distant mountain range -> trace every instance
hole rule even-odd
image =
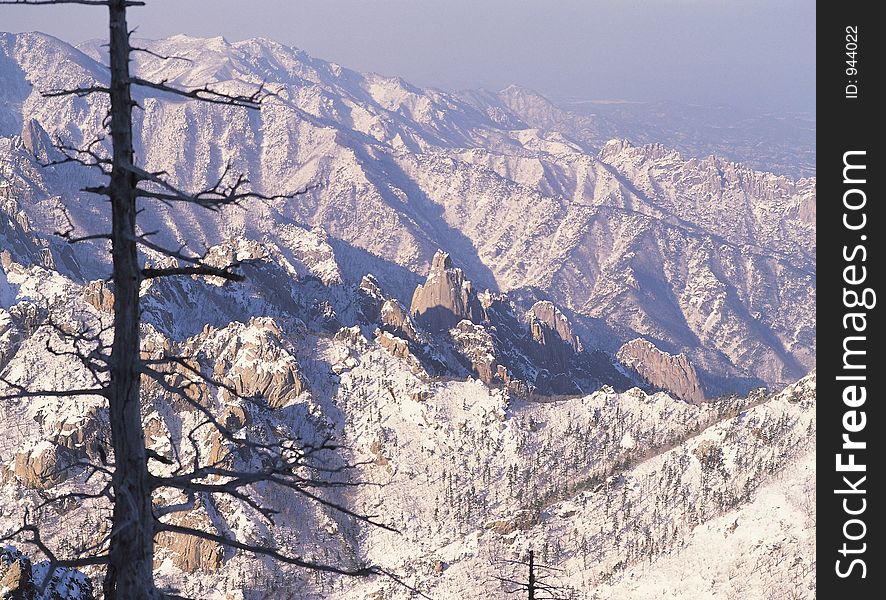
[[[212,409],[258,435],[287,430],[306,439],[332,431],[345,448],[330,461],[361,460],[360,478],[387,485],[344,493],[339,500],[359,511],[376,508],[404,526],[403,537],[361,528],[300,498],[285,496],[285,524],[274,530],[256,515],[208,500],[191,516],[207,526],[248,536],[282,535],[306,554],[328,560],[371,559],[439,598],[486,598],[491,559],[534,547],[568,570],[567,585],[613,598],[637,598],[629,578],[672,573],[680,560],[735,588],[731,568],[747,583],[744,598],[782,584],[772,575],[756,580],[777,558],[805,568],[811,528],[765,522],[775,498],[804,519],[815,420],[815,256],[814,122],[798,116],[742,116],[697,106],[554,103],[529,89],[451,93],[414,87],[401,79],[355,72],[269,40],[228,41],[178,36],[145,44],[133,67],[143,76],[181,86],[269,92],[260,112],[191,102],[173,96],[140,94],[135,114],[138,159],[148,171],[165,171],[176,185],[195,191],[216,182],[228,164],[264,193],[309,193],[211,213],[185,206],[148,205],[139,225],[163,243],[210,249],[214,260],[251,259],[243,285],[192,279],[153,281],[143,291],[145,351],[185,351],[233,388],[268,399],[261,411],[209,385],[201,393]],[[106,321],[113,297],[104,245],[67,245],[54,233],[73,226],[86,235],[107,226],[106,204],[79,191],[99,175],[77,165],[40,166],[60,156],[56,142],[85,147],[100,134],[108,105],[102,96],[44,98],[40,91],[87,86],[107,79],[98,42],[74,47],[44,34],[0,34],[0,374],[31,386],[70,385],[85,374],[68,358],[47,353],[48,319],[74,327]],[[107,418],[100,403],[41,400],[2,407],[2,422],[16,431],[0,447],[3,498],[37,502],[40,488],[79,485],[84,474],[70,467],[78,457],[95,458],[91,440]],[[406,598],[393,582],[314,578],[175,536],[161,540],[160,574],[200,598],[300,598]],[[161,455],[180,450],[181,434],[199,418],[162,389],[148,388],[144,420],[150,446]],[[724,539],[722,529],[760,568],[730,558],[715,567],[705,562],[703,545]],[[671,597],[695,598],[710,582],[687,582],[668,589]],[[208,434],[196,440],[205,455],[225,456],[224,442]],[[89,536],[102,526],[73,510],[69,520]],[[790,535],[793,540],[765,553],[755,539]],[[614,522],[608,510],[613,497],[622,503]]]
[[[143,227],[161,231],[169,241],[211,245],[238,237],[287,243],[278,232],[300,224],[324,229],[331,238],[346,277],[354,282],[370,271],[395,296],[407,301],[438,248],[447,252],[477,288],[507,293],[526,310],[537,300],[552,300],[576,321],[576,331],[591,347],[614,353],[622,343],[642,336],[670,353],[686,353],[700,374],[708,396],[764,385],[781,386],[805,374],[814,364],[815,179],[795,180],[754,170],[717,157],[691,158],[660,144],[640,145],[621,139],[603,142],[605,136],[631,134],[641,125],[608,115],[604,122],[556,107],[536,94],[512,86],[498,94],[455,95],[417,88],[400,79],[356,73],[264,39],[232,43],[179,36],[149,44],[159,54],[187,59],[167,61],[139,52],[136,68],[144,75],[185,86],[212,84],[236,89],[265,83],[274,93],[260,113],[160,97],[141,99],[137,119],[139,155],[148,170],[167,171],[180,186],[195,190],[212,182],[229,162],[263,191],[294,191],[319,182],[323,188],[290,201],[262,203],[218,215],[198,214],[187,208],[158,206],[147,215]],[[10,157],[22,208],[38,233],[49,234],[61,226],[57,203],[74,197],[88,175],[74,168],[34,169],[30,155],[50,155],[56,135],[73,145],[87,144],[98,132],[107,106],[101,97],[45,99],[37,92],[86,85],[106,78],[97,42],[76,49],[40,33],[0,37],[2,88],[0,92],[0,135],[22,139]],[[87,199],[66,203],[74,224],[89,230],[101,220],[101,205]],[[80,277],[98,278],[103,272],[90,255],[81,259]],[[773,166],[783,161],[778,148],[790,139],[773,135],[769,149]],[[802,172],[809,160],[801,144],[794,167]],[[755,161],[766,161],[766,138],[761,139]],[[727,141],[693,141],[693,147],[714,147]]]

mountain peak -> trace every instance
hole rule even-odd
[[[437,250],[433,258],[429,276],[433,276],[435,274],[442,274],[442,272],[453,268],[453,264],[450,255],[442,250]]]
[[[420,284],[414,291],[410,312],[418,321],[432,330],[448,330],[462,320],[479,321],[482,315],[482,309],[471,281],[466,278],[462,269],[454,267],[450,255],[439,249],[433,257],[431,268],[425,284]]]

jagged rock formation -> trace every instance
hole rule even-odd
[[[571,355],[582,352],[582,344],[565,315],[550,301],[541,301],[534,304],[526,314],[532,338],[538,344],[542,347],[540,351],[564,373],[568,370]]]
[[[282,331],[274,320],[263,318],[253,318],[244,327],[237,324],[219,332],[208,340],[194,341],[184,347],[189,356],[210,353],[215,359],[212,377],[229,385],[239,394],[245,396],[258,396],[265,400],[270,408],[282,408],[297,398],[306,388],[297,359],[287,350]],[[207,350],[206,345],[215,346],[219,337],[225,345]]]
[[[214,413],[236,434],[271,440],[281,430],[307,441],[332,433],[347,449],[328,456],[329,467],[360,461],[358,476],[387,485],[358,487],[338,498],[357,510],[370,505],[397,516],[405,533],[391,539],[386,532],[359,528],[297,495],[254,490],[256,497],[281,509],[273,527],[242,506],[221,502],[206,505],[188,523],[250,539],[275,540],[315,556],[365,556],[399,572],[408,569],[422,588],[436,597],[483,598],[485,566],[467,551],[469,542],[484,548],[548,544],[575,577],[592,583],[595,590],[618,584],[620,569],[650,565],[645,554],[627,548],[642,548],[643,540],[626,521],[621,532],[630,545],[605,544],[600,549],[600,568],[617,574],[606,580],[577,554],[557,551],[553,539],[614,539],[602,498],[628,498],[632,508],[616,508],[654,537],[649,550],[662,561],[677,549],[668,544],[741,510],[757,488],[768,484],[774,457],[784,466],[814,438],[814,379],[772,398],[722,399],[727,405],[677,403],[672,396],[635,390],[619,394],[610,387],[548,402],[535,402],[541,388],[590,381],[591,351],[576,352],[556,306],[539,305],[534,313],[546,345],[533,338],[529,320],[519,319],[506,295],[482,292],[478,322],[463,319],[449,331],[425,331],[372,277],[355,286],[270,276],[275,258],[254,267],[264,276],[220,289],[215,282],[183,281],[179,287],[148,288],[153,320],[144,327],[145,358],[161,357],[164,353],[186,353],[198,369],[268,402],[248,402],[210,384],[187,386],[189,398]],[[264,566],[245,555],[180,536],[161,536],[157,564],[158,579],[195,597],[210,597],[221,581],[230,589],[248,589],[258,579],[262,593],[294,598],[350,600],[396,592],[382,579],[341,585],[334,577],[321,581],[282,566]],[[4,404],[4,420],[17,423],[0,489],[3,498],[18,497],[17,503],[42,501],[37,488],[51,479],[33,475],[47,470],[31,458],[38,444],[77,457],[96,452],[89,439],[102,438],[103,408],[86,399],[74,405],[47,398],[21,409]],[[146,384],[144,422],[147,446],[159,456],[187,461],[199,456],[234,468],[257,467],[209,428],[199,427],[204,415],[176,395]],[[54,321],[73,327],[105,313],[86,301],[85,287],[59,275],[21,268],[12,283],[27,285],[28,301],[15,297],[9,312],[27,314],[29,305],[50,305]],[[21,343],[14,348],[2,376],[31,385],[51,388],[76,382],[83,375],[77,361],[45,353],[47,328],[34,312]],[[179,339],[181,316],[195,314],[190,305],[210,301],[242,308],[243,322],[203,326],[195,334]],[[330,337],[321,318],[299,321],[286,311],[324,301],[345,326]],[[101,535],[104,520],[89,520],[89,509],[66,512],[67,525],[92,538]],[[572,352],[567,373],[535,355],[557,342]],[[83,473],[52,481],[54,494],[83,485]],[[462,374],[458,379],[429,376],[426,357],[435,352],[443,372]],[[792,564],[800,549],[786,545],[778,558]],[[631,480],[626,493],[607,468]],[[161,475],[174,468],[152,460],[152,471]],[[176,386],[193,380],[186,372],[170,378]],[[681,500],[670,485],[687,489],[691,502]],[[159,496],[157,502],[180,503],[183,498]],[[252,286],[276,285],[261,296]],[[638,456],[654,462],[650,476]],[[651,502],[672,502],[656,513]],[[743,540],[741,527],[727,539]],[[743,411],[743,418],[717,421]]]
[[[433,257],[429,274],[425,283],[418,286],[413,295],[410,311],[416,320],[432,331],[446,331],[462,320],[479,321],[482,314],[478,299],[471,282],[467,280],[462,269],[454,267],[450,255],[439,249]]]
[[[174,566],[185,573],[192,574],[198,573],[209,574],[216,572],[222,567],[224,556],[224,549],[220,544],[207,540],[172,532],[164,532],[156,537],[157,553],[155,560],[155,568],[160,566],[164,560],[169,559]],[[174,515],[169,521],[177,525],[196,528],[218,534],[211,520],[202,509],[198,508],[187,513]]]
[[[31,448],[26,448],[16,454],[9,475],[13,475],[23,486],[39,490],[47,490],[66,480],[73,475],[70,469],[75,461],[73,454],[64,447],[48,442],[41,442]]]
[[[193,62],[161,60],[149,54],[137,56],[133,68],[188,85],[239,86],[266,82],[281,90],[254,119],[208,107],[144,97],[136,128],[148,171],[165,171],[183,189],[198,189],[216,180],[224,163],[236,164],[259,191],[298,190],[318,181],[329,182],[309,195],[197,218],[181,206],[145,213],[143,228],[161,232],[156,241],[174,245],[188,239],[195,250],[244,237],[274,244],[289,262],[304,265],[296,275],[332,284],[374,273],[390,295],[408,301],[419,275],[434,267],[435,250],[444,247],[476,287],[505,292],[537,288],[542,298],[568,309],[576,331],[609,353],[635,337],[657,338],[690,358],[705,386],[715,394],[788,384],[814,367],[814,245],[815,181],[778,176],[709,155],[703,140],[679,153],[660,141],[693,140],[707,129],[677,132],[652,140],[618,126],[593,130],[600,119],[579,122],[523,89],[464,97],[416,88],[399,79],[355,73],[262,38],[235,43],[180,36],[147,44],[158,54],[187,57]],[[2,36],[0,55],[12,66],[3,75],[14,95],[1,112],[0,150],[21,204],[35,231],[45,235],[68,227],[46,198],[68,197],[90,182],[90,175],[68,165],[41,170],[29,150],[40,132],[69,134],[71,144],[89,143],[106,110],[92,99],[42,98],[37,91],[104,80],[100,48],[86,44],[79,51],[38,33]],[[466,317],[479,323],[467,294],[440,281],[438,289],[420,294],[418,309],[442,332]],[[104,278],[102,248],[81,246],[71,267],[64,255],[72,250],[49,245],[49,253],[60,269],[87,269],[87,279]],[[101,226],[96,207],[85,197],[68,205],[73,225],[86,231]],[[753,159],[783,165],[793,153],[753,145]],[[226,141],[218,157],[206,151],[220,138]],[[336,267],[331,247],[350,254]],[[333,334],[343,323],[330,317],[326,330]]]
[[[42,127],[38,121],[34,119],[29,119],[23,126],[21,136],[23,146],[29,153],[42,162],[48,162],[61,156],[61,154],[56,148],[46,131]]]
[[[488,385],[501,386],[524,398],[531,395],[572,394],[598,386],[604,382],[625,389],[628,382],[613,366],[611,357],[599,352],[585,352],[582,343],[564,314],[550,301],[540,301],[528,311],[522,321],[517,316],[517,308],[507,295],[486,291],[477,293],[460,268],[456,267],[448,253],[439,250],[435,255],[427,281],[415,288],[411,311],[414,321],[408,319],[396,302],[386,301],[381,311],[381,319],[388,329],[427,348],[429,334],[451,344],[457,358],[472,373]],[[451,366],[436,371],[454,376],[458,373],[444,354],[438,361]],[[426,328],[428,335],[417,332],[416,327]],[[406,345],[399,344],[396,351],[404,353]],[[395,342],[386,340],[388,347]],[[375,293],[369,288],[365,293]]]
[[[379,318],[382,324],[392,330],[401,334],[410,340],[416,342],[420,341],[420,335],[412,318],[400,302],[395,299],[386,299],[383,304],[380,311]]]
[[[36,591],[33,580],[32,564],[30,560],[14,548],[8,546],[0,550],[0,592],[6,600],[33,600]]]
[[[570,347],[576,353],[583,351],[581,341],[574,332],[566,316],[550,301],[540,301],[533,305],[527,313],[531,331],[534,340],[543,345],[551,345],[556,339]]]
[[[655,387],[669,391],[679,398],[687,402],[698,403],[704,402],[705,395],[695,369],[685,355],[681,354],[673,355],[663,351],[647,340],[641,339],[635,339],[622,346],[616,357],[627,367],[633,369],[645,380]]]
[[[261,191],[280,194],[322,180],[326,185],[293,201],[282,199],[216,215],[197,215],[179,206],[146,211],[142,225],[174,248],[186,239],[218,264],[244,259],[245,283],[186,278],[148,282],[143,290],[145,358],[183,353],[194,368],[236,389],[237,395],[176,368],[169,384],[186,388],[186,399],[148,382],[144,387],[146,445],[160,457],[189,464],[197,457],[229,466],[260,468],[260,461],[206,428],[203,408],[248,439],[317,441],[331,435],[341,446],[324,457],[324,467],[374,485],[327,490],[352,510],[390,516],[403,530],[397,535],[363,526],[287,490],[250,489],[252,497],[281,509],[273,524],[238,503],[206,502],[193,522],[214,531],[278,544],[299,554],[352,565],[367,559],[399,574],[433,597],[489,598],[489,554],[545,547],[570,581],[604,597],[632,598],[638,581],[673,582],[664,595],[762,597],[789,564],[791,577],[808,587],[813,512],[804,505],[815,426],[814,375],[771,397],[723,398],[693,405],[703,384],[715,394],[795,380],[814,364],[814,180],[792,180],[714,158],[680,155],[664,145],[602,140],[593,148],[561,131],[526,127],[533,107],[497,98],[478,102],[412,86],[399,79],[362,75],[265,40],[198,40],[182,36],[146,44],[159,55],[187,56],[191,61],[165,61],[141,52],[133,67],[183,85],[244,86],[277,83],[279,90],[257,114],[140,96],[137,129],[146,169],[165,172],[186,190],[213,183],[229,159]],[[66,165],[41,169],[31,153],[47,150],[41,133],[67,132],[73,145],[91,139],[106,113],[92,98],[42,98],[38,91],[103,80],[99,49],[87,44],[79,51],[39,33],[0,37],[0,376],[38,390],[89,383],[90,375],[71,357],[47,352],[48,319],[73,331],[107,323],[112,291],[95,282],[107,276],[104,247],[83,245],[75,253],[49,236],[68,227],[57,202],[64,198],[74,227],[87,234],[103,226],[101,209],[75,193],[94,176]],[[83,470],[55,468],[83,456],[102,461],[103,403],[39,398],[0,406],[9,433],[0,443],[2,466],[0,525],[20,525],[19,510],[42,503],[43,485],[60,494],[86,484]],[[213,597],[219,591],[304,600],[354,600],[407,594],[381,577],[355,581],[303,572],[173,536],[163,538],[157,580],[193,598]],[[615,350],[639,335],[662,341],[684,358],[633,345],[650,369],[644,391],[612,364]],[[65,529],[93,540],[106,533],[102,500],[64,512]],[[151,460],[152,473],[168,476],[174,466]],[[60,534],[55,514],[40,524]],[[163,492],[157,503],[181,502]],[[781,543],[772,551],[760,538]]]
[[[110,287],[105,281],[99,280],[89,283],[84,289],[84,300],[100,311],[108,313],[112,313],[114,305],[114,294]]]
[[[95,600],[92,581],[83,573],[69,568],[52,565],[53,570],[48,581],[44,581],[49,573],[50,564],[46,561],[35,564],[25,555],[12,546],[0,547],[0,592],[4,600]]]

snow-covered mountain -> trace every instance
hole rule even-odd
[[[811,485],[815,429],[815,375],[770,396],[762,392],[694,404],[633,388],[620,394],[608,385],[594,392],[549,398],[525,397],[505,381],[484,383],[470,344],[487,345],[493,360],[500,325],[487,318],[460,321],[447,336],[415,319],[392,317],[394,301],[385,298],[372,278],[354,287],[338,278],[332,262],[315,260],[332,249],[313,232],[300,231],[306,253],[286,258],[273,247],[249,241],[215,248],[212,255],[259,259],[247,269],[247,283],[234,287],[190,280],[153,284],[145,289],[144,352],[150,357],[170,351],[191,357],[206,374],[239,392],[205,383],[189,392],[230,427],[258,440],[291,435],[307,442],[331,434],[342,446],[324,458],[327,465],[360,464],[353,477],[366,485],[331,491],[332,499],[360,513],[381,515],[398,533],[360,525],[291,491],[255,490],[258,498],[282,511],[273,524],[251,509],[207,495],[185,518],[190,525],[276,545],[310,558],[347,565],[366,560],[398,575],[405,583],[439,599],[483,599],[503,593],[493,576],[532,547],[544,562],[561,568],[558,584],[588,598],[705,597],[709,594],[758,596],[764,590],[810,589],[813,578]],[[101,401],[41,398],[2,405],[1,419],[12,434],[4,438],[0,524],[14,526],[26,508],[41,521],[50,541],[79,532],[74,543],[98,539],[107,523],[97,505],[63,507],[64,527],[58,528],[59,514],[35,510],[46,494],[98,484],[77,461],[100,460],[99,446],[107,447],[107,418]],[[107,323],[111,292],[101,280],[82,285],[45,267],[7,261],[3,269],[8,293],[0,319],[3,376],[33,389],[83,385],[90,375],[64,349],[55,326],[74,332]],[[350,579],[312,574],[226,550],[212,543],[166,533],[158,538],[158,581],[199,598],[408,598],[410,591],[388,578]],[[211,428],[197,427],[204,415],[158,385],[146,385],[145,429],[148,446],[161,457],[191,460],[195,453],[241,465],[250,463]],[[433,369],[458,353],[467,359],[462,377],[441,377]],[[556,330],[535,322],[536,343],[553,341]],[[462,343],[465,329],[480,339]],[[723,549],[713,561],[712,543]]]
[[[471,92],[463,94],[466,99],[476,98],[482,103],[501,103],[529,126],[563,133],[591,148],[600,148],[610,139],[629,138],[636,144],[659,143],[692,157],[703,158],[712,154],[760,170],[797,178],[814,176],[815,170],[815,122],[813,116],[801,114],[777,114],[757,113],[728,106],[702,106],[663,102],[592,101],[581,99],[565,99],[555,103],[534,91],[516,86],[511,86],[497,93]]]
[[[164,171],[183,189],[211,186],[229,164],[268,195],[320,186],[294,198],[255,203],[216,214],[181,206],[147,205],[140,225],[162,242],[212,248],[213,260],[249,259],[243,285],[189,279],[153,281],[143,289],[145,352],[185,352],[218,381],[267,402],[257,407],[211,384],[199,389],[201,402],[250,435],[336,436],[343,448],[326,457],[330,465],[359,462],[363,485],[334,498],[358,512],[384,515],[401,533],[361,526],[290,493],[264,498],[285,508],[275,527],[250,510],[206,498],[187,518],[215,531],[274,542],[320,561],[378,563],[435,598],[490,598],[501,592],[492,575],[531,548],[564,571],[562,584],[593,598],[752,597],[795,581],[811,583],[811,463],[814,429],[815,180],[776,175],[695,151],[717,143],[636,144],[623,138],[643,129],[610,116],[603,126],[521,89],[457,94],[418,88],[400,79],[355,72],[262,38],[235,43],[178,36],[144,44],[154,52],[135,55],[138,73],[186,87],[271,91],[260,112],[190,102],[171,96],[139,95],[136,126],[139,159],[149,171]],[[86,375],[75,361],[46,349],[54,331],[48,320],[74,331],[107,322],[114,291],[105,283],[107,252],[99,245],[68,246],[53,233],[71,228],[93,234],[106,224],[105,204],[77,191],[98,176],[76,165],[39,166],[59,156],[55,142],[84,147],[99,134],[108,104],[101,96],[44,98],[40,91],[81,87],[107,78],[98,42],[75,48],[43,34],[0,34],[0,374],[33,388],[77,385]],[[41,491],[85,484],[77,459],[95,459],[107,420],[100,402],[41,399],[1,406],[0,419],[12,433],[0,445],[4,529],[39,502]],[[200,598],[406,598],[407,590],[389,579],[352,580],[311,575],[190,539],[163,534],[157,564],[163,582]],[[148,386],[144,419],[149,445],[161,456],[185,452],[181,437],[200,417],[163,389]],[[64,522],[89,539],[107,524],[94,511],[67,507]],[[195,441],[202,455],[242,462],[222,440],[205,431]],[[756,169],[772,155],[772,170],[789,173],[784,147],[761,148]],[[712,561],[710,545],[723,546],[726,559]],[[3,563],[24,565],[10,548]]]
[[[136,56],[139,73],[188,87],[212,83],[224,88],[251,89],[263,82],[274,94],[258,112],[160,97],[141,97],[137,120],[139,155],[148,170],[165,171],[184,188],[197,189],[212,184],[228,162],[264,192],[292,192],[320,182],[322,188],[294,199],[256,204],[215,216],[177,207],[153,206],[142,226],[166,232],[169,240],[211,245],[239,236],[267,240],[275,231],[300,224],[322,228],[334,241],[347,276],[355,280],[370,271],[399,298],[408,299],[439,248],[448,252],[478,288],[510,293],[526,310],[537,300],[551,300],[569,313],[590,346],[614,353],[624,342],[642,336],[670,353],[685,352],[698,371],[708,397],[761,385],[781,386],[803,375],[814,365],[814,180],[780,177],[715,158],[687,158],[660,145],[635,146],[625,140],[610,141],[591,154],[586,143],[558,131],[528,128],[511,107],[515,91],[501,93],[511,101],[483,102],[411,86],[400,79],[357,73],[261,38],[235,43],[178,36],[147,45],[159,54],[188,60],[165,60],[141,52]],[[73,168],[34,169],[31,154],[51,153],[55,136],[77,146],[95,138],[107,107],[101,97],[46,99],[38,91],[86,85],[105,78],[97,43],[75,49],[40,33],[0,37],[0,72],[5,83],[0,98],[0,135],[20,140],[9,158],[22,183],[20,204],[38,231],[49,233],[67,226],[58,211],[59,198],[71,199],[86,175]],[[66,202],[74,225],[95,229],[102,208],[92,198]]]

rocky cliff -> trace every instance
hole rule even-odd
[[[654,387],[667,390],[679,398],[691,403],[699,403],[704,402],[705,396],[701,383],[694,368],[686,356],[682,354],[673,355],[663,351],[647,340],[637,339],[629,342],[621,347],[616,356],[625,366],[634,370],[646,381]]]
[[[141,215],[143,227],[174,247],[186,239],[196,251],[238,237],[277,243],[283,253],[311,257],[314,276],[358,279],[371,271],[392,295],[408,304],[416,282],[430,270],[446,272],[434,253],[443,247],[475,287],[501,293],[538,290],[538,297],[568,309],[576,329],[610,353],[637,336],[657,339],[690,358],[705,386],[715,393],[747,390],[762,384],[779,387],[801,376],[815,365],[815,180],[788,176],[780,166],[793,155],[808,165],[808,155],[785,151],[783,135],[744,140],[747,151],[722,155],[725,114],[699,130],[685,114],[684,129],[654,139],[605,118],[576,119],[522,89],[463,97],[415,87],[397,78],[356,73],[265,39],[231,43],[178,36],[146,44],[157,54],[137,55],[133,68],[184,86],[211,84],[223,90],[264,83],[280,91],[254,116],[218,107],[139,96],[136,130],[147,170],[165,172],[183,189],[198,189],[215,181],[229,162],[260,191],[275,194],[325,182],[309,194],[197,218],[184,207],[153,207]],[[39,91],[103,80],[102,48],[87,43],[78,50],[41,34],[2,35],[0,46],[6,102],[0,106],[0,169],[16,188],[20,207],[40,236],[68,228],[59,203],[66,198],[71,223],[84,233],[98,233],[103,208],[76,190],[98,180],[71,165],[40,169],[33,154],[45,151],[45,136],[62,135],[72,145],[89,143],[103,119],[105,107],[94,98],[43,98]],[[438,331],[476,314],[467,292],[448,274],[421,295],[416,307]],[[62,259],[62,247],[49,246],[51,259],[80,278],[103,279],[103,248],[78,248],[79,275]],[[300,246],[291,229],[302,223],[327,243]],[[351,254],[334,273],[327,247]],[[755,168],[733,161],[740,155],[753,157]],[[164,61],[157,56],[182,56],[188,61]]]
[[[435,331],[445,331],[453,327],[461,320],[478,321],[482,318],[482,311],[471,281],[467,280],[462,269],[454,267],[450,254],[438,249],[431,262],[430,271],[425,282],[417,287],[413,295],[410,310],[411,314],[426,327]]]
[[[145,166],[189,190],[215,182],[228,161],[261,191],[280,194],[323,181],[312,193],[209,215],[181,207],[151,206],[141,215],[143,228],[175,248],[185,240],[219,264],[242,259],[245,281],[237,285],[191,278],[147,282],[142,291],[144,357],[180,354],[188,360],[166,374],[171,388],[145,383],[143,420],[153,475],[169,475],[179,462],[262,468],[261,457],[242,451],[205,422],[209,413],[238,435],[302,452],[320,440],[336,440],[315,472],[354,476],[322,494],[358,513],[378,514],[399,533],[368,527],[291,490],[252,485],[246,503],[203,496],[183,521],[342,566],[376,563],[434,598],[481,599],[501,590],[488,584],[501,569],[486,558],[537,550],[562,569],[565,586],[620,600],[651,580],[665,597],[757,597],[807,590],[814,577],[813,469],[816,377],[808,376],[777,394],[716,398],[721,392],[792,383],[814,366],[815,182],[752,169],[721,158],[683,154],[663,145],[616,140],[593,148],[564,131],[526,126],[531,106],[492,100],[485,105],[388,77],[356,73],[267,40],[228,41],[176,37],[146,44],[132,68],[176,83],[242,90],[266,82],[278,91],[255,113],[139,95],[138,143]],[[100,233],[106,224],[104,205],[77,193],[93,176],[70,165],[42,168],[34,154],[49,151],[44,136],[64,135],[72,145],[90,141],[103,121],[106,106],[92,98],[44,98],[39,91],[104,81],[100,47],[88,43],[78,50],[41,34],[0,35],[0,377],[31,389],[67,389],[95,382],[82,363],[65,351],[57,330],[106,335],[114,290],[98,282],[107,277],[106,248],[99,243],[71,248],[52,232]],[[0,530],[14,530],[26,510],[48,533],[51,544],[93,544],[107,533],[105,496],[41,512],[46,496],[101,486],[102,471],[91,474],[86,463],[113,462],[102,398],[37,398],[1,404]],[[383,576],[356,580],[305,571],[179,536],[162,536],[157,555],[157,582],[196,598],[334,600],[406,597],[410,592]],[[25,562],[11,552],[0,577],[23,589],[29,580]],[[661,341],[673,356],[634,342],[621,355],[631,368],[613,364],[615,351],[640,336]],[[158,505],[187,500],[159,490]],[[273,522],[248,502],[275,507]]]

